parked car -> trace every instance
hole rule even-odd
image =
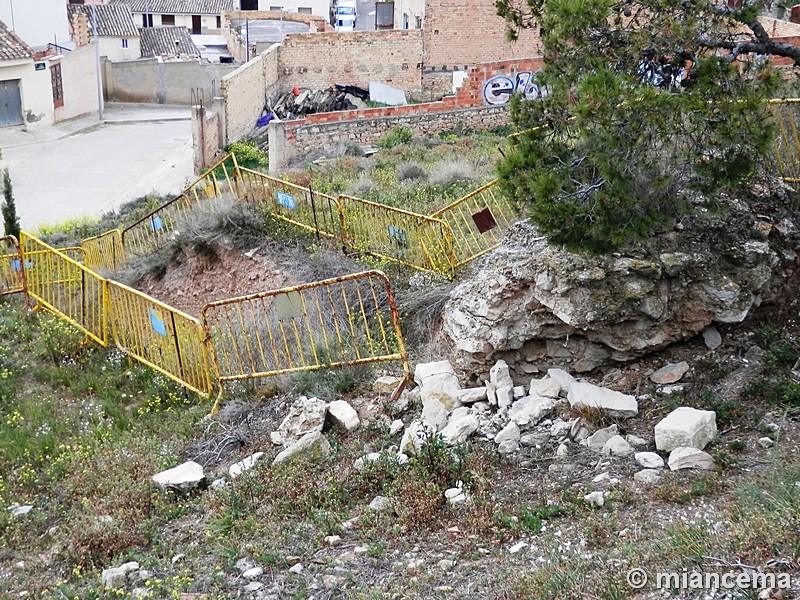
[[[355,19],[343,19],[339,18],[334,24],[334,30],[338,32],[353,32],[355,25]]]
[[[342,22],[342,27],[348,27],[345,24],[349,20],[354,28],[357,18],[357,0],[337,0],[333,9],[332,22],[337,30],[340,22]]]

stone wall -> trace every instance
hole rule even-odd
[[[412,96],[418,96],[421,89],[422,32],[418,30],[392,30],[343,33],[292,34],[287,37],[280,51],[280,70],[287,88],[295,86],[314,89],[324,89],[336,83],[368,87],[370,81],[376,81],[402,89]]]
[[[324,115],[311,115],[317,119],[276,122],[271,122],[269,131],[270,171],[277,172],[284,168],[293,157],[306,155],[312,151],[347,142],[358,144],[373,144],[395,127],[400,126],[410,127],[417,135],[434,135],[442,132],[460,129],[487,130],[508,123],[508,110],[506,106],[452,109],[452,104],[431,103],[441,105],[441,109],[429,111],[419,110],[420,105],[397,107],[390,114],[385,112],[383,116],[364,117],[326,122]],[[351,113],[366,113],[369,111],[347,111]],[[326,113],[327,116],[347,113]],[[387,109],[370,109],[382,112]]]
[[[255,128],[257,119],[261,116],[266,102],[281,91],[281,80],[278,65],[278,45],[272,47],[226,76],[222,80],[220,92],[224,104],[222,145],[241,139]]]
[[[235,66],[215,64],[202,64],[196,61],[176,62],[160,62],[154,58],[134,61],[114,62],[104,61],[103,65],[105,98],[109,101],[166,104],[191,105],[193,101],[192,91],[198,88],[202,90],[205,98],[209,100],[217,94],[224,77],[235,70]]]

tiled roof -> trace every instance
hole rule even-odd
[[[237,9],[235,0],[111,0],[113,4],[128,4],[133,12],[138,13],[173,14],[218,15],[225,11]]]
[[[0,60],[14,60],[34,57],[30,47],[15,33],[9,30],[4,22],[0,21]]]
[[[154,27],[140,29],[141,37],[141,54],[143,58],[162,56],[174,56],[180,54],[196,56],[201,54],[192,41],[189,30],[185,27]]]
[[[96,18],[98,34],[101,37],[121,37],[125,38],[138,37],[138,30],[134,22],[133,15],[130,7],[123,4],[103,5],[79,5],[71,4],[67,6],[70,21],[77,14],[87,14],[90,30]]]

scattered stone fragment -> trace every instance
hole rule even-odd
[[[301,396],[295,402],[279,427],[278,432],[285,446],[289,446],[303,436],[309,433],[322,431],[327,413],[327,403],[320,399]]]
[[[597,386],[587,382],[579,381],[569,386],[568,401],[572,407],[596,408],[611,416],[632,417],[638,415],[638,404],[634,396]]]
[[[655,441],[657,450],[670,451],[679,447],[691,447],[702,449],[717,435],[716,416],[714,411],[699,410],[691,407],[679,407],[674,410],[662,420],[655,425]]]
[[[174,490],[185,493],[195,488],[202,482],[205,477],[203,467],[194,461],[188,461],[178,466],[161,472],[152,477],[153,482],[164,490]]]
[[[368,507],[371,510],[375,512],[383,512],[387,511],[392,508],[392,503],[390,498],[385,496],[376,496],[370,503]]]
[[[653,452],[637,452],[634,456],[637,463],[646,469],[658,469],[664,467],[664,461],[661,456]]]
[[[336,400],[328,404],[327,409],[327,416],[334,424],[348,431],[351,431],[359,427],[360,423],[359,416],[350,404],[343,400]]]
[[[218,478],[211,482],[210,487],[212,489],[218,490],[221,489],[225,488],[227,485],[227,480],[223,478]]]
[[[722,338],[720,333],[715,327],[711,326],[707,326],[703,332],[703,336],[704,342],[707,348],[713,350],[719,347],[722,343]]]
[[[13,517],[20,517],[25,515],[29,513],[33,509],[33,505],[14,505],[7,507]]]
[[[501,387],[503,388],[498,387],[496,391],[497,405],[500,410],[506,409],[512,405],[514,398],[513,386]]]
[[[508,551],[512,554],[516,554],[524,548],[528,546],[529,545],[525,542],[521,541],[516,544],[510,547]]]
[[[353,468],[357,471],[361,471],[365,468],[368,463],[377,462],[380,458],[380,453],[372,452],[360,457],[354,461]]]
[[[263,575],[264,571],[262,567],[258,566],[249,569],[243,572],[242,575],[245,579],[255,579]]]
[[[635,481],[649,485],[660,483],[661,477],[660,470],[647,468],[639,471],[634,474],[634,479]]]
[[[554,398],[558,398],[561,391],[561,387],[558,382],[548,375],[541,379],[532,379],[529,388],[529,395]]]
[[[558,458],[565,458],[570,455],[569,454],[569,450],[568,446],[564,443],[560,443],[555,453]]]
[[[449,412],[447,408],[439,399],[432,397],[428,397],[423,400],[422,422],[429,428],[437,432],[441,431],[446,425],[448,421],[448,416]]]
[[[499,453],[504,455],[511,454],[519,450],[520,445],[517,441],[511,440],[506,440],[499,444],[497,449]]]
[[[615,435],[608,440],[604,445],[601,452],[604,456],[629,457],[634,455],[635,451],[634,447],[629,444],[621,435]]]
[[[670,396],[681,393],[687,388],[687,384],[674,384],[670,385],[666,385],[662,386],[657,389],[657,394],[665,396]]]
[[[514,399],[518,399],[523,397],[526,395],[524,386],[514,386],[513,389],[513,397]]]
[[[403,421],[399,419],[395,419],[390,425],[389,430],[390,435],[394,435],[403,429],[404,425]]]
[[[545,432],[530,432],[532,433],[527,433],[521,436],[519,441],[521,445],[528,447],[539,447],[549,442],[549,433]]]
[[[341,540],[341,536],[337,535],[329,535],[324,538],[325,545],[326,544],[330,546],[334,546],[338,544]]]
[[[175,555],[171,558],[171,564],[175,564],[183,559],[186,555],[184,553],[180,553]]]
[[[262,583],[257,581],[252,581],[245,586],[243,587],[244,591],[249,592],[254,592],[259,590],[263,587],[264,587]]]
[[[508,418],[522,427],[535,425],[546,416],[551,414],[556,405],[556,400],[550,398],[529,396],[519,400],[512,405],[508,413]]]
[[[276,456],[273,462],[273,466],[289,462],[301,456],[309,457],[313,459],[318,459],[329,454],[331,450],[328,440],[319,432],[313,432],[307,434],[295,443],[284,450]]]
[[[490,368],[489,374],[490,382],[498,389],[509,387],[513,388],[514,384],[510,374],[509,368],[506,362],[501,359],[496,362],[495,365]]]
[[[372,387],[373,391],[380,393],[393,393],[402,382],[404,378],[387,375],[386,376],[382,376],[375,380]]]
[[[250,469],[265,456],[265,452],[256,452],[250,456],[230,466],[228,471],[231,478],[235,478],[244,472]]]
[[[421,421],[413,421],[406,429],[400,443],[399,451],[408,455],[416,455],[427,438],[428,433],[435,432],[434,428],[427,428]]]
[[[456,445],[464,442],[479,428],[479,422],[478,417],[470,413],[456,415],[455,412],[445,427],[441,430],[441,434],[443,442],[450,446]]]
[[[602,472],[596,476],[592,479],[592,483],[599,483],[603,481],[606,481],[610,479],[610,476],[608,472]]]
[[[449,504],[454,505],[461,504],[467,502],[468,496],[461,486],[456,487],[445,490],[445,497]]]
[[[549,377],[559,385],[560,389],[568,393],[573,384],[577,383],[577,380],[564,370],[555,368],[553,369],[549,369],[547,373]]]
[[[482,401],[487,399],[487,387],[480,387],[478,388],[469,388],[460,390],[457,395],[457,399],[463,404],[471,404]]]
[[[421,398],[424,405],[427,400],[437,399],[447,411],[451,411],[460,404],[457,397],[460,387],[458,378],[451,364],[447,361],[440,361],[418,364],[415,369],[414,376],[415,381],[421,388]]]
[[[128,573],[139,570],[139,563],[134,561],[123,564],[117,567],[103,570],[101,576],[102,584],[104,588],[117,589],[121,589],[126,585]]]
[[[683,376],[690,368],[687,362],[683,361],[678,363],[670,363],[659,369],[650,375],[650,380],[654,383],[661,385],[665,385],[674,383],[680,380]]]
[[[505,441],[510,440],[517,442],[520,440],[520,427],[513,421],[509,421],[509,423],[499,432],[495,435],[494,440],[495,443],[500,444]]]
[[[456,565],[456,561],[448,559],[443,559],[438,562],[438,566],[441,570],[448,571]]]
[[[583,496],[584,500],[589,504],[596,507],[603,507],[605,499],[604,495],[602,491],[593,491]]]
[[[766,449],[770,448],[775,445],[773,444],[775,443],[773,439],[767,436],[759,438],[758,443],[761,447]]]
[[[303,571],[303,567],[302,563],[296,563],[296,564],[289,568],[289,572],[296,574],[301,574]]]
[[[284,441],[280,433],[276,431],[274,431],[270,433],[270,441],[275,445],[282,446],[284,445]]]
[[[714,462],[712,457],[707,453],[699,449],[691,447],[679,447],[672,450],[668,459],[668,465],[671,470],[689,469],[714,470]]]
[[[619,434],[619,429],[617,425],[613,424],[611,426],[597,430],[595,433],[586,438],[587,445],[590,449],[600,452],[608,440]]]
[[[633,446],[638,448],[640,447],[644,447],[648,445],[648,441],[638,436],[631,434],[625,436],[627,441]]]

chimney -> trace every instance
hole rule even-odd
[[[88,16],[82,13],[78,13],[73,15],[71,20],[72,34],[73,39],[77,47],[88,46],[91,40],[91,35]]]

